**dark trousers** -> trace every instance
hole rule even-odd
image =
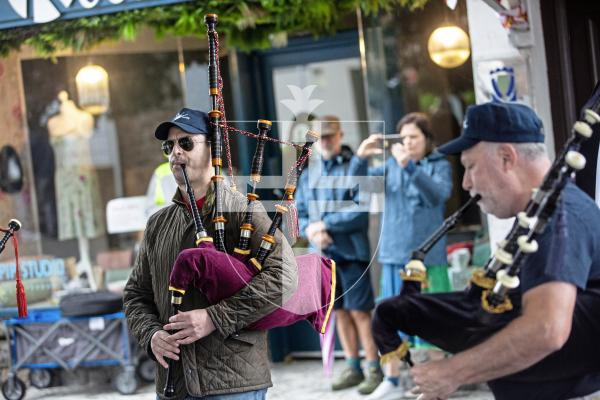
[[[401,331],[409,335],[416,335],[450,353],[456,353],[470,348],[480,343],[501,329],[521,312],[518,306],[511,312],[495,315],[489,314],[482,310],[480,303],[480,291],[470,291],[449,293],[400,295],[383,302],[377,307],[373,321],[373,330],[374,338],[382,355],[396,350],[402,342],[396,331]],[[497,399],[545,399],[566,399],[591,393],[600,389],[600,346],[597,342],[600,338],[600,282],[590,285],[586,291],[578,293],[574,314],[571,335],[562,349],[553,353],[531,367],[512,375],[488,382],[491,389]]]

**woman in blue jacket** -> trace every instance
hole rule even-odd
[[[402,281],[399,272],[409,260],[411,253],[441,225],[444,218],[445,202],[450,196],[452,188],[451,168],[449,162],[440,154],[433,151],[433,138],[428,117],[422,113],[409,113],[398,122],[396,129],[402,139],[390,147],[391,155],[382,166],[368,168],[368,157],[383,153],[382,142],[386,137],[382,135],[372,135],[362,142],[351,162],[349,175],[358,176],[384,176],[385,200],[378,259],[382,266],[380,294],[381,299],[399,294],[402,286]],[[445,281],[440,284],[447,287],[447,264],[444,238],[435,245],[425,259],[430,279],[437,276],[445,277]],[[399,372],[397,363],[387,371],[387,378],[366,400],[384,399],[390,395],[397,396],[400,389],[398,383]],[[430,285],[434,290],[439,284],[430,281]]]

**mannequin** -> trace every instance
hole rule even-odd
[[[47,125],[51,144],[55,153],[55,180],[58,222],[58,232],[59,240],[65,240],[77,238],[80,258],[77,264],[77,270],[78,274],[86,273],[90,287],[95,291],[97,288],[93,274],[89,251],[89,239],[100,235],[104,230],[101,201],[98,182],[95,169],[91,159],[89,140],[94,128],[94,120],[92,115],[77,108],[74,102],[68,98],[67,92],[61,91],[58,95],[60,106],[59,114],[49,119]]]

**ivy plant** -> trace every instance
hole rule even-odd
[[[89,48],[103,41],[133,40],[140,29],[145,26],[152,28],[160,38],[165,35],[184,36],[204,36],[206,29],[203,18],[206,13],[215,13],[219,15],[218,29],[220,34],[227,41],[227,45],[246,51],[270,47],[273,37],[282,34],[304,32],[316,35],[332,33],[339,27],[342,19],[360,7],[367,16],[382,11],[390,11],[395,7],[406,7],[412,9],[422,8],[429,0],[244,0],[194,0],[187,3],[131,10],[113,14],[108,14],[69,20],[60,20],[49,23],[0,31],[0,55],[5,56],[12,50],[17,50],[23,44],[31,45],[40,55],[50,56],[58,50],[67,49],[78,51]]]

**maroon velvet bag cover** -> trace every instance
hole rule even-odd
[[[250,329],[261,330],[290,325],[300,320],[306,319],[318,333],[324,333],[332,310],[335,291],[335,261],[324,258],[317,254],[308,254],[296,257],[298,269],[298,286],[293,295],[281,304],[277,304],[277,309],[249,326]],[[177,258],[170,276],[170,286],[184,290],[195,288],[201,291],[212,305],[240,291],[256,274],[260,273],[254,266],[232,255],[217,251],[211,242],[203,242],[199,247],[183,250]]]

